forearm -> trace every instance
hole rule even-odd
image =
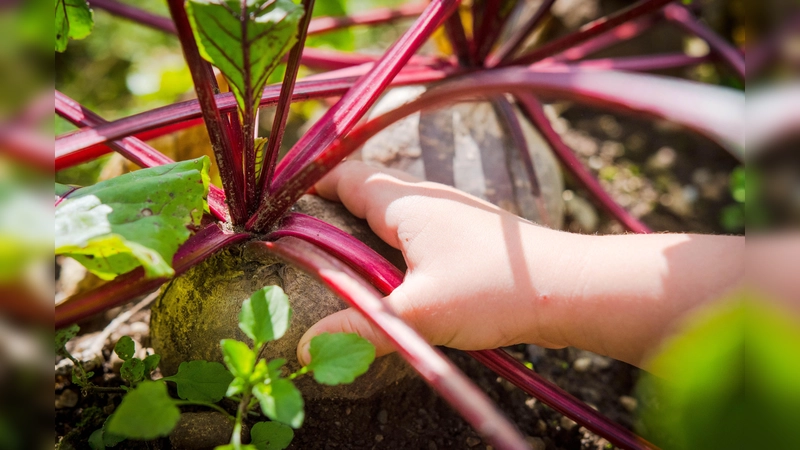
[[[550,268],[539,270],[547,271],[550,279],[539,281],[545,288],[535,298],[532,307],[540,319],[536,321],[541,339],[561,345],[569,345],[607,355],[634,364],[639,364],[690,310],[722,296],[741,282],[744,274],[744,237],[673,234],[658,235],[570,236],[579,243],[565,248],[573,249],[572,255],[560,255],[551,249]]]

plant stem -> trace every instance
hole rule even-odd
[[[173,21],[166,17],[156,15],[135,7],[112,0],[91,0],[89,2],[92,7],[96,7],[103,9],[112,14],[129,19],[133,21],[152,28],[164,31],[169,33],[176,34],[177,30]]]
[[[215,88],[216,82],[210,65],[201,58],[184,6],[184,0],[168,0],[169,9],[176,26],[186,60],[192,76],[198,101],[201,107],[203,116],[215,156],[230,212],[232,223],[237,224],[241,223],[247,215],[245,191],[241,164],[237,166],[231,140],[233,136],[229,135],[228,130],[231,122],[227,118],[223,119],[215,100]]]
[[[635,233],[651,233],[650,228],[621,207],[605,190],[598,181],[583,165],[554,129],[537,99],[531,95],[522,93],[516,96],[523,110],[565,168],[584,186],[604,210],[617,220],[627,229]]]
[[[485,67],[493,67],[508,62],[521,47],[527,39],[539,26],[546,17],[549,16],[551,7],[555,0],[544,0],[532,16],[506,41],[492,54],[486,60]]]
[[[137,138],[127,137],[120,140],[111,141],[110,145],[127,159],[144,168],[158,166],[175,162],[171,159]],[[90,126],[98,126],[109,123],[98,115],[62,93],[55,90],[55,109],[58,114],[75,125],[83,127]],[[225,221],[230,220],[225,202],[224,192],[214,185],[210,185],[208,197],[209,208],[212,214],[220,220]],[[70,167],[69,154],[66,158],[56,158],[55,165],[57,171],[63,168]]]
[[[475,65],[472,59],[470,50],[471,46],[471,41],[467,38],[458,8],[444,21],[444,29],[450,43],[459,63],[463,67],[470,67]]]
[[[294,89],[307,34],[311,18],[315,0],[302,0],[304,15],[299,27],[298,40],[290,52],[275,114],[267,146],[265,150],[261,169],[258,192],[259,197],[269,190],[283,137],[290,107],[290,99]]]
[[[664,7],[664,16],[670,21],[674,23],[683,29],[705,41],[709,46],[712,52],[718,56],[729,66],[740,81],[744,84],[746,76],[745,59],[741,52],[719,35],[701,22],[687,9],[681,5],[673,3]]]
[[[194,125],[195,121],[203,116],[202,108],[198,100],[190,100],[165,106],[110,122],[58,136],[55,143],[56,164],[66,165],[60,161],[69,160],[69,163],[90,161],[91,157],[74,156],[91,147],[107,143],[116,139],[182,123],[186,126]],[[297,82],[292,97],[293,101],[341,96],[356,83],[358,76],[368,72],[372,66],[348,68],[346,76],[340,77],[335,73],[317,75]],[[413,67],[406,71],[402,71],[391,84],[391,86],[426,83],[440,80],[454,73],[453,69],[444,69],[420,67]],[[235,112],[238,106],[232,92],[216,95],[215,101],[222,112]],[[260,107],[277,104],[281,85],[272,85],[265,88],[261,98]],[[175,127],[170,130],[175,131],[185,127]],[[162,134],[154,133],[151,138]]]
[[[486,98],[499,94],[527,94],[534,92],[610,108],[629,113],[635,112],[652,117],[666,119],[693,129],[714,140],[738,158],[743,158],[744,140],[743,117],[737,113],[743,109],[744,95],[736,91],[685,81],[678,81],[654,76],[620,72],[571,69],[551,72],[538,71],[532,68],[505,68],[467,74],[457,79],[441,83],[418,98],[371,120],[349,133],[345,138],[337,140],[325,151],[317,155],[294,176],[281,185],[271,196],[271,202],[262,219],[268,224],[276,221],[309,189],[336,165],[375,134],[408,115],[424,109],[453,103],[460,99]],[[685,98],[694,98],[694,102],[687,102]],[[477,92],[475,86],[481,86]]]
[[[550,42],[516,59],[510,61],[505,65],[528,65],[571,48],[580,43],[638,17],[655,11],[674,0],[642,0],[615,13],[586,24],[577,31]]]
[[[276,170],[273,192],[317,155],[324,151],[330,144],[350,131],[374,103],[413,54],[458,6],[459,0],[433,0],[414,24],[384,55],[367,74],[360,78],[352,88],[312,126],[281,161]],[[263,194],[259,209],[248,221],[247,230],[263,230],[276,220],[270,208],[271,199]]]

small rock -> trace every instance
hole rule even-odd
[[[474,447],[480,444],[481,442],[480,438],[470,436],[466,438],[466,442],[469,447]]]
[[[525,404],[528,408],[533,409],[537,402],[536,398],[531,397],[531,398],[526,399]]]
[[[78,394],[74,391],[69,389],[65,389],[62,393],[55,398],[55,409],[72,408],[77,405],[79,398]]]
[[[546,450],[546,445],[543,439],[539,437],[525,436],[525,440],[531,448],[533,450]]]
[[[647,166],[655,170],[667,170],[673,167],[677,158],[677,154],[675,150],[669,147],[661,147],[647,162]]]
[[[374,439],[376,443],[377,442],[382,442],[384,440],[384,436],[380,434],[377,434]]]
[[[635,412],[638,406],[638,402],[636,398],[629,396],[620,396],[618,400],[621,405],[629,412]]]
[[[230,440],[231,434],[233,430],[233,425],[223,414],[216,412],[206,412],[194,413],[189,412],[181,414],[179,421],[169,438],[171,444],[174,448],[191,449],[204,449],[227,444]]]
[[[589,370],[592,364],[591,358],[586,357],[582,357],[577,359],[573,362],[573,369],[577,372],[581,373],[585,372]]]
[[[377,416],[378,421],[382,424],[386,424],[388,421],[388,412],[385,410],[380,410]]]
[[[539,433],[544,434],[547,430],[547,425],[545,421],[541,419],[539,419],[536,424],[536,429]]]
[[[562,416],[560,420],[560,426],[564,429],[568,431],[574,428],[577,424],[576,422],[570,419],[565,416]]]

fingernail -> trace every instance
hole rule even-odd
[[[298,353],[298,360],[302,366],[307,366],[310,361],[310,351],[309,353],[310,342],[306,341],[300,344],[299,347],[300,349]]]

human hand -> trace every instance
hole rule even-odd
[[[491,348],[525,342],[554,347],[565,346],[538,332],[544,328],[537,325],[543,315],[535,313],[537,301],[547,301],[550,270],[540,262],[571,257],[558,249],[566,234],[537,226],[490,204],[448,186],[418,180],[402,172],[374,168],[360,162],[344,162],[315,186],[317,193],[327,199],[342,202],[353,215],[366,219],[374,232],[387,243],[403,252],[408,268],[404,281],[386,300],[390,307],[432,344],[468,350]],[[388,339],[357,311],[346,309],[327,317],[310,328],[300,341],[297,354],[302,362],[308,362],[306,346],[312,337],[323,332],[354,332],[371,341],[379,356],[394,351]]]

